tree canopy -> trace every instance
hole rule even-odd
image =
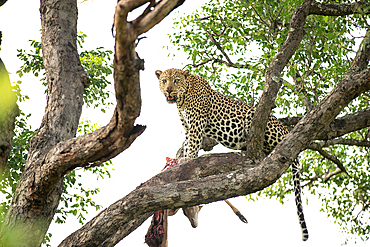
[[[356,2],[274,1],[259,1],[211,1],[200,10],[189,16],[178,18],[175,23],[176,33],[170,36],[172,43],[189,54],[189,67],[193,73],[206,77],[216,89],[227,95],[244,101],[256,107],[246,152],[207,155],[173,167],[153,177],[102,211],[76,231],[64,239],[60,246],[113,246],[133,231],[155,211],[192,206],[244,195],[254,198],[259,195],[275,196],[282,201],[291,190],[290,173],[285,173],[291,163],[300,153],[303,187],[322,198],[326,212],[343,226],[343,230],[367,239],[369,234],[368,217],[369,134],[370,118],[369,100],[370,80],[369,62],[370,58],[369,2]],[[110,66],[103,60],[111,53],[102,49],[78,53],[79,41],[85,37],[77,33],[77,2],[73,0],[41,0],[40,7],[42,30],[42,42],[32,41],[33,52],[19,51],[19,56],[25,63],[18,74],[29,72],[41,77],[46,86],[47,104],[41,126],[34,131],[21,121],[15,122],[16,127],[13,131],[14,114],[6,117],[8,129],[7,136],[14,131],[12,152],[4,174],[10,204],[5,202],[0,227],[0,246],[39,246],[45,238],[50,222],[62,212],[61,222],[67,214],[79,215],[83,220],[84,204],[99,207],[91,201],[78,198],[74,201],[64,192],[76,184],[75,170],[92,168],[100,175],[98,167],[127,149],[146,128],[135,123],[141,109],[140,70],[144,70],[144,58],[149,54],[137,54],[138,39],[184,2],[180,0],[118,0],[114,18],[115,43],[113,65],[115,97],[115,109],[108,124],[100,128],[91,128],[80,120],[82,105],[101,106],[97,103],[107,96],[105,75],[110,73]],[[268,157],[261,153],[262,141],[268,116],[271,112],[286,117],[280,120],[292,130]],[[142,6],[139,16],[131,21],[128,14]],[[82,194],[97,192],[84,190],[78,183]],[[60,201],[63,208],[58,212]]]

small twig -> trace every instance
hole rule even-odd
[[[232,64],[231,60],[230,59],[226,53],[221,46],[219,42],[216,41],[212,34],[209,33],[203,26],[202,24],[202,26],[204,29],[207,35],[210,39],[211,41],[218,49],[225,57],[227,61],[231,64]]]
[[[275,17],[274,21],[278,21],[277,20],[281,13],[284,7],[284,6],[283,4],[279,11],[277,15]]]
[[[333,155],[328,153],[324,150],[316,143],[311,143],[308,147],[309,149],[314,150],[320,153],[322,156],[336,164],[341,171],[346,173],[349,177],[350,176],[342,163],[337,157]]]
[[[220,59],[214,58],[210,58],[212,59],[208,59],[200,63],[196,64],[187,64],[183,67],[186,68],[188,66],[197,67],[201,66],[210,62],[215,63],[215,62],[223,64],[229,67],[241,69],[248,69],[249,67],[249,65],[247,64],[242,64],[244,65],[238,64],[230,63],[226,61]]]
[[[137,48],[137,46],[141,40],[147,38],[146,36],[141,36],[143,37],[139,37],[138,36],[137,41],[135,45]]]
[[[214,33],[214,35],[219,36],[223,35],[227,29],[227,27],[223,20],[221,16],[219,14],[219,18],[224,28],[219,34]]]
[[[320,178],[322,178],[323,174],[319,174],[311,178],[305,179],[303,180],[307,180],[310,181],[306,183],[301,186],[301,188],[303,188],[311,184],[314,184],[312,183],[316,181]]]
[[[318,145],[322,148],[324,147],[328,147],[334,145],[346,145],[357,146],[366,147],[370,147],[370,141],[368,141],[365,139],[361,141],[359,140],[351,139],[347,139],[337,138],[339,139],[335,139],[318,142],[315,142],[315,146],[316,144]]]
[[[340,169],[338,168],[334,171],[332,171],[328,173],[328,174],[323,177],[323,182],[327,182],[330,178],[338,174],[344,172]]]
[[[269,24],[264,21],[262,17],[261,19],[261,17],[254,7],[255,6],[251,5],[252,8],[256,14],[259,18],[259,21],[264,23],[266,26],[267,27],[269,27]]]

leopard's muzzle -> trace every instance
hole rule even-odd
[[[176,94],[175,96],[167,96],[166,98],[167,102],[173,104],[171,103],[176,103],[177,98]]]

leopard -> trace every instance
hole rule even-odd
[[[155,74],[159,81],[159,86],[161,91],[169,104],[176,104],[181,123],[185,131],[185,140],[183,144],[183,156],[185,160],[197,158],[204,137],[213,138],[219,143],[228,148],[235,150],[240,150],[245,146],[255,112],[255,108],[240,100],[233,99],[213,90],[205,78],[191,74],[189,70],[172,69],[168,69],[163,72],[156,69]],[[274,116],[270,113],[265,132],[263,147],[263,152],[270,154],[277,145],[289,132],[287,128]],[[298,158],[291,163],[296,207],[303,241],[308,240],[308,232],[303,212],[301,194],[299,167]]]

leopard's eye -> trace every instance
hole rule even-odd
[[[162,83],[165,84],[167,83],[167,80],[166,79],[162,79]]]
[[[178,83],[180,81],[177,77],[174,81],[174,83]]]

